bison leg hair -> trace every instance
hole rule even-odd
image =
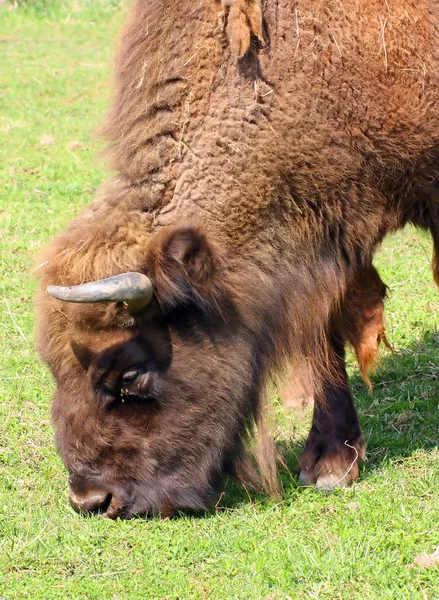
[[[369,374],[374,372],[381,343],[388,351],[394,351],[386,336],[384,320],[384,302],[387,292],[387,286],[382,280],[373,265],[369,264],[361,269],[353,281],[349,291],[346,296],[340,313],[337,318],[336,328],[340,335],[354,350],[361,376],[371,391],[372,385]],[[276,378],[276,384],[279,397],[284,407],[310,406],[314,399],[313,375],[306,360],[290,365],[283,375]],[[439,264],[439,252],[435,251],[433,262]]]
[[[334,373],[324,382],[315,402],[312,425],[305,449],[300,459],[298,467],[299,477],[304,484],[309,485],[315,484],[318,489],[327,490],[348,485],[358,477],[359,473],[358,462],[365,458],[365,445],[351,394],[348,385],[345,365],[344,346],[341,336],[333,334],[330,339],[335,358]]]
[[[354,281],[342,307],[338,329],[343,337],[354,349],[361,376],[371,390],[372,385],[369,375],[374,369],[378,356],[380,344],[384,345],[387,350],[393,351],[386,335],[384,321],[384,303],[387,293],[387,286],[381,279],[376,269],[371,264],[361,269]]]

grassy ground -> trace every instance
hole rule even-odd
[[[439,298],[429,272],[430,240],[411,229],[388,239],[376,262],[391,290],[387,313],[389,336],[397,351],[395,355],[384,354],[372,396],[352,369],[352,382],[369,451],[359,483],[328,496],[298,487],[296,480],[284,472],[285,499],[277,503],[262,497],[252,497],[228,484],[216,510],[205,515],[183,516],[177,520],[116,522],[76,516],[66,503],[66,475],[53,447],[48,405],[53,386],[49,374],[35,356],[32,341],[34,280],[32,274],[34,255],[43,244],[89,201],[105,174],[97,157],[99,143],[92,135],[109,100],[109,71],[115,36],[122,19],[116,3],[94,0],[66,4],[48,3],[42,12],[37,1],[30,10],[0,10],[0,314],[0,596],[6,600],[22,598],[43,599],[255,599],[439,599],[439,567],[412,566],[417,554],[432,553],[439,544],[439,449],[439,335],[437,331]],[[287,464],[293,470],[302,446],[310,414],[297,412],[279,421],[279,443],[284,447]]]

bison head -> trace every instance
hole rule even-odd
[[[50,366],[56,382],[52,413],[57,447],[69,473],[69,497],[74,508],[83,511],[99,510],[109,517],[126,517],[135,514],[168,514],[180,509],[202,509],[209,506],[223,472],[236,470],[249,422],[255,415],[262,377],[254,337],[238,310],[229,282],[229,269],[223,255],[198,228],[188,226],[162,229],[142,252],[143,262],[140,272],[67,288],[62,283],[76,283],[65,265],[60,268],[66,250],[58,243],[56,252],[49,253],[39,300],[38,344],[40,353]]]

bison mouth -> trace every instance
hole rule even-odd
[[[111,493],[99,492],[92,493],[86,497],[80,497],[71,490],[69,490],[69,503],[76,512],[84,514],[93,514],[107,516],[107,512],[110,507],[113,497]]]
[[[134,517],[153,518],[157,517],[164,518],[174,517],[180,511],[204,511],[210,508],[216,495],[212,486],[208,486],[196,489],[187,487],[175,488],[171,490],[165,486],[152,486],[144,487],[138,484],[137,489],[132,488],[128,490],[119,486],[111,486],[111,490],[95,484],[77,476],[70,476],[69,481],[69,500],[72,507],[76,512],[86,515],[95,515],[111,519],[129,519]]]
[[[112,519],[121,518],[129,518],[131,515],[131,508],[133,501],[129,492],[125,489],[114,486],[104,486],[92,478],[83,477],[76,475],[69,476],[69,488],[68,492],[70,504],[75,511],[81,514],[96,515]]]

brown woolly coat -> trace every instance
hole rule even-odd
[[[177,226],[188,224],[205,232],[208,249],[190,273],[200,301],[214,302],[222,311],[229,300],[237,307],[246,327],[261,341],[261,380],[287,357],[294,365],[306,358],[316,375],[326,362],[325,331],[360,269],[370,264],[371,256],[385,234],[412,221],[435,232],[439,207],[439,4],[434,0],[262,0],[136,0],[122,37],[116,65],[116,96],[103,128],[116,176],[103,186],[96,201],[49,245],[43,260],[39,306],[39,346],[59,378],[80,371],[70,341],[79,335],[92,336],[96,344],[101,330],[132,326],[132,320],[116,307],[63,305],[45,295],[46,284],[72,285],[131,270],[145,272],[154,282],[157,301],[164,307],[172,303],[175,291],[166,262]],[[207,275],[217,273],[213,284]]]
[[[101,189],[99,198],[49,247],[42,283],[74,284],[129,270],[145,270],[145,256],[156,231],[162,226],[189,223],[201,224],[227,255],[233,271],[229,282],[253,303],[263,302],[269,311],[278,311],[279,296],[273,292],[283,289],[282,316],[289,315],[283,327],[295,333],[287,344],[301,351],[315,347],[315,337],[358,264],[369,258],[384,234],[413,219],[428,206],[438,211],[437,173],[439,122],[438,49],[438,7],[434,1],[382,0],[316,3],[310,0],[263,2],[264,30],[241,16],[258,2],[238,2],[237,26],[230,20],[226,28],[236,55],[242,54],[249,32],[254,31],[250,48],[237,66],[221,24],[232,15],[233,2],[202,0],[162,2],[138,0],[123,34],[116,69],[116,97],[104,127],[113,167],[119,174]]]

